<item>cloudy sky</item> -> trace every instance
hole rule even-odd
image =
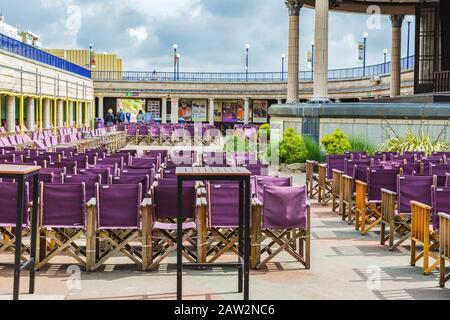
[[[251,44],[250,55],[250,71],[281,71],[281,55],[287,51],[288,26],[287,10],[282,0],[17,0],[1,0],[0,5],[0,12],[3,12],[7,23],[20,26],[40,35],[45,48],[87,48],[92,42],[97,52],[115,53],[125,60],[125,70],[169,71],[173,62],[172,51],[172,44],[178,43],[181,56],[181,71],[210,71],[239,72],[244,70],[244,50],[246,42]],[[362,40],[362,32],[368,32],[368,64],[380,63],[383,59],[383,48],[390,48],[391,28],[388,16],[375,17],[344,13],[330,13],[330,68],[358,67],[357,56],[357,43]],[[301,70],[307,70],[306,55],[313,39],[314,21],[314,11],[306,8],[301,10],[300,34]],[[403,25],[403,56],[406,56],[406,47],[407,23]]]

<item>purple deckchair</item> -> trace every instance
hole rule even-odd
[[[0,227],[16,227],[17,205],[17,184],[12,182],[0,182]],[[29,184],[25,183],[24,195],[23,224],[24,227],[29,225],[29,209],[30,202],[29,195]]]
[[[254,194],[258,199],[262,201],[263,200],[264,188],[266,186],[290,187],[292,186],[292,177],[283,177],[261,176],[256,176],[255,179],[255,183]]]
[[[328,155],[326,159],[327,165],[327,179],[332,179],[333,173],[333,169],[338,169],[336,170],[344,171],[344,159],[349,158],[350,158],[350,155]]]
[[[93,198],[95,198],[95,187],[96,183],[100,183],[102,179],[100,174],[80,174],[78,175],[67,175],[63,176],[63,183],[66,184],[78,184],[83,183],[85,184],[86,200],[88,201]]]
[[[151,185],[150,176],[148,175],[123,175],[119,176],[116,176],[112,178],[112,185],[125,184],[131,185],[136,184],[136,185],[141,184],[142,186],[142,199],[147,197],[148,192],[150,189]]]
[[[450,214],[450,188],[446,187],[432,187],[431,195],[432,203],[432,213],[433,227],[435,231],[439,231],[439,218],[438,213],[445,213]]]
[[[450,173],[450,164],[443,164],[439,163],[439,164],[432,163],[428,166],[430,166],[430,175],[436,175],[437,177],[437,187],[441,187],[445,186],[446,178],[446,173]]]
[[[431,176],[418,176],[409,175],[405,176],[397,176],[397,214],[411,214],[411,201],[417,201],[427,205],[431,206],[431,187],[434,182],[434,178]]]
[[[386,189],[391,191],[396,192],[397,186],[397,176],[401,170],[397,169],[374,169],[368,168],[367,171],[367,195],[369,203],[381,203],[381,189]]]

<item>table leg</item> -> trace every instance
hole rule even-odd
[[[245,232],[244,239],[245,246],[244,255],[244,300],[249,300],[249,276],[250,254],[251,247],[250,238],[250,193],[251,195],[250,186],[250,178],[246,176],[245,181],[245,208],[244,221],[245,225],[244,232]]]
[[[21,176],[16,179],[17,183],[18,192],[17,197],[17,212],[16,223],[15,246],[15,252],[14,275],[13,298],[15,300],[19,300],[20,284],[21,255],[22,241],[22,233],[23,217],[24,195],[24,178],[25,177]]]
[[[33,294],[35,290],[35,273],[36,255],[37,237],[38,213],[37,215],[38,209],[38,205],[39,183],[39,178],[38,174],[33,176],[33,203],[31,221],[32,222],[31,229],[31,246],[30,259],[34,259],[30,267],[30,271],[29,294]]]
[[[242,180],[239,180],[239,230],[238,251],[239,255],[238,258],[238,262],[242,262],[242,258],[244,257],[244,248],[243,244],[244,244],[243,238],[244,234],[244,225],[245,221],[244,216],[244,184]],[[240,294],[243,290],[243,268],[241,263],[238,268],[238,291]]]
[[[182,261],[182,219],[183,215],[182,200],[183,182],[181,178],[178,178],[177,181],[177,300],[182,300],[182,274],[183,270]]]

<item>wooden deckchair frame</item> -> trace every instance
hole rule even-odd
[[[309,198],[312,199],[318,195],[318,175],[314,173],[317,163],[316,161],[308,160],[306,162],[306,187],[307,193]]]
[[[445,283],[450,280],[450,272],[446,275],[446,261],[450,261],[450,215],[443,213],[439,213],[440,227],[440,239],[439,260],[440,276],[439,283],[440,287],[445,287]]]
[[[332,190],[332,211],[335,212],[339,209],[339,213],[340,211],[340,206],[341,204],[340,199],[341,195],[341,191],[343,187],[343,181],[342,177],[344,173],[342,171],[335,169],[333,169],[332,173],[333,177]]]
[[[86,251],[87,255],[86,262],[86,269],[91,272],[96,270],[108,260],[116,254],[120,252],[126,256],[138,266],[142,270],[146,270],[151,260],[151,250],[152,246],[151,241],[152,238],[149,223],[151,220],[151,199],[144,199],[141,204],[141,213],[142,225],[141,229],[111,230],[97,230],[97,210],[96,199],[94,198],[87,203],[87,233],[86,242],[87,240]],[[99,240],[105,240],[109,243],[103,248],[103,252],[99,252],[100,249],[98,243]],[[132,245],[132,242],[141,244],[140,248]]]
[[[339,200],[340,202],[339,210],[344,222],[347,218],[348,224],[352,224],[354,220],[352,217],[352,213],[354,212],[354,208],[355,204],[353,191],[354,179],[350,176],[344,174],[342,177],[342,187],[340,191],[340,196]]]
[[[6,227],[0,227],[0,253],[5,252],[15,252],[15,232]],[[26,253],[30,254],[31,251],[29,247],[22,243],[21,251],[22,253],[26,252]],[[21,255],[21,260],[26,261],[29,259],[22,254]],[[23,235],[27,234],[27,230],[23,229]]]
[[[435,268],[439,266],[439,257],[431,251],[439,247],[439,236],[436,232],[430,231],[430,226],[432,215],[432,209],[431,207],[416,201],[411,201],[412,216],[411,217],[411,238],[410,261],[411,266],[415,266],[416,262],[423,258],[423,271],[425,275],[430,274]],[[421,244],[423,247],[423,251],[416,255],[416,250],[417,244]],[[436,261],[430,265],[429,261],[431,256]]]
[[[327,164],[319,164],[318,167],[318,202],[323,205],[326,205],[332,198],[332,189],[331,184],[332,186],[332,181],[328,181],[327,176]]]

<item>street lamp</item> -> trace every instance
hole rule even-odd
[[[178,53],[177,53],[176,57],[177,59],[177,63],[176,61],[177,65],[177,80],[179,80],[179,75],[180,63],[180,59],[181,55]]]
[[[367,40],[368,36],[369,36],[367,32],[364,32],[363,35],[364,42],[364,46],[363,63],[363,77],[365,76],[366,72],[366,56]]]
[[[246,82],[248,82],[248,78],[249,62],[249,54],[250,44],[246,44],[245,46],[246,50]]]
[[[173,44],[174,56],[174,81],[176,81],[177,69],[177,52],[178,46],[177,44]]]
[[[92,57],[93,49],[93,45],[92,42],[89,46],[89,69],[92,70]]]
[[[382,73],[386,74],[387,72],[387,59],[388,49],[384,49],[383,51],[384,55],[384,72]]]
[[[314,80],[314,56],[315,46],[315,42],[313,39],[311,42],[311,54],[312,52],[311,61],[311,79]]]
[[[414,19],[414,17],[412,16],[408,16],[406,17],[407,23],[407,58],[407,69],[409,69],[410,45],[410,38],[411,24]]]
[[[281,71],[282,69],[281,76],[281,81],[284,81],[284,66],[286,55],[284,54],[281,55],[282,63],[282,67]]]

